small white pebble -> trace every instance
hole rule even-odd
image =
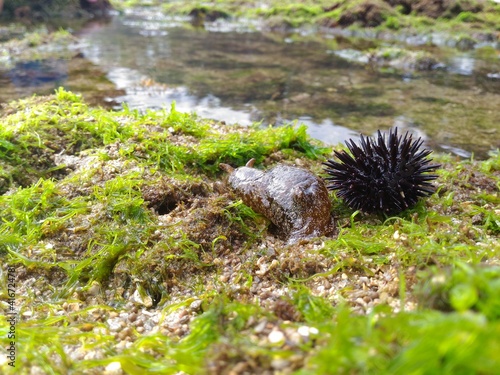
[[[271,263],[269,267],[269,270],[277,268],[279,265],[279,261],[275,259],[271,262]]]
[[[367,305],[365,301],[361,298],[359,297],[357,298],[356,298],[355,302],[360,305],[362,306],[366,306]]]
[[[150,307],[153,305],[152,298],[148,295],[144,296],[144,299],[140,294],[138,289],[136,289],[132,296],[129,299],[130,301],[140,305],[144,305],[146,307]]]
[[[268,341],[274,344],[281,343],[285,341],[285,336],[283,332],[277,330],[271,331],[268,336]]]
[[[123,321],[119,318],[111,318],[107,320],[107,323],[109,327],[109,330],[114,332],[119,331],[122,327],[122,323]]]
[[[300,326],[297,331],[301,336],[308,337],[310,332],[309,329],[311,328],[307,326]]]
[[[190,305],[189,309],[192,311],[196,311],[200,309],[202,304],[202,300],[194,300]]]
[[[105,368],[104,374],[111,375],[118,375],[123,373],[121,366],[121,363],[116,361],[117,362],[112,362],[108,364]]]
[[[304,326],[300,326],[297,330],[300,335],[304,337],[307,337],[312,334],[313,335],[315,335],[319,333],[318,329],[314,327]]]
[[[259,266],[259,270],[255,272],[258,275],[264,276],[268,271],[268,267],[267,264],[262,264],[260,265]]]

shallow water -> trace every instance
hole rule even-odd
[[[349,38],[342,35],[313,33],[306,35],[253,32],[249,25],[211,24],[208,29],[190,27],[174,19],[147,14],[140,16],[136,14],[116,17],[109,23],[93,23],[80,34],[83,55],[107,74],[108,78],[126,94],[114,99],[139,109],[169,107],[174,99],[179,110],[196,112],[201,116],[232,123],[249,124],[255,122],[279,125],[295,121],[307,125],[312,136],[335,145],[361,132],[370,135],[378,129],[388,129],[394,126],[410,130],[425,139],[429,147],[467,157],[472,153],[484,158],[490,150],[500,147],[500,55],[497,46],[480,45],[469,51],[460,51],[451,47],[428,44],[404,44],[400,41]],[[419,71],[412,62],[394,58],[382,63],[371,60],[370,48],[401,48],[417,52],[424,51],[435,58],[431,70]]]

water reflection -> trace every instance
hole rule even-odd
[[[63,59],[42,59],[44,60],[22,61],[16,62],[12,68],[2,71],[0,68],[0,103],[3,101],[2,96],[4,95],[11,100],[20,97],[28,96],[33,94],[50,93],[56,88],[65,82],[68,77],[68,62]]]
[[[68,90],[83,94],[87,103],[91,105],[99,105],[109,107],[116,104],[112,98],[124,93],[120,90],[117,90],[113,84],[105,78],[102,71],[79,54],[69,51],[73,54],[64,58],[42,58],[31,60],[17,59],[10,59],[7,63],[0,61],[0,104],[35,94],[40,95],[48,95],[53,94],[55,89],[62,86]]]
[[[280,124],[297,120],[307,125],[312,136],[331,144],[339,143],[360,132],[368,134],[395,126],[402,127],[424,137],[430,147],[463,155],[474,154],[485,156],[490,149],[500,147],[500,114],[500,88],[494,75],[500,70],[499,59],[480,60],[474,51],[465,52],[425,45],[420,48],[435,59],[428,64],[438,70],[416,70],[412,61],[384,66],[373,65],[369,57],[371,49],[377,46],[376,41],[355,39],[332,35],[328,38],[250,32],[247,26],[236,31],[223,22],[210,25],[213,30],[182,28],[178,21],[156,15],[140,16],[134,14],[123,18],[116,18],[108,25],[95,27],[84,33],[82,49],[86,57],[107,71],[110,79],[127,94],[117,99],[139,109],[169,107],[173,99],[182,111],[195,111],[201,116],[233,123],[247,124],[261,121],[265,124]],[[413,45],[412,57],[420,55]]]
[[[249,125],[253,123],[251,119],[251,112],[239,111],[223,106],[220,99],[213,95],[209,95],[201,97],[191,94],[187,88],[183,86],[174,86],[172,87],[151,82],[146,76],[141,75],[138,71],[127,68],[112,68],[109,72],[108,77],[116,84],[117,88],[125,90],[126,94],[115,98],[116,101],[127,104],[130,108],[143,109],[161,109],[169,106],[175,100],[177,110],[185,112],[191,112],[195,110],[198,115],[204,118],[208,118],[231,123],[238,123],[244,125]]]
[[[60,59],[49,59],[47,60],[42,60],[19,62],[15,64],[15,67],[10,70],[7,75],[15,86],[20,87],[36,87],[52,83],[56,86],[67,80],[67,61]]]
[[[109,104],[113,99],[138,109],[169,108],[173,100],[181,111],[196,111],[200,116],[245,125],[255,122],[277,125],[292,122],[306,123],[312,136],[331,144],[337,144],[361,132],[368,135],[397,126],[424,138],[429,147],[462,155],[486,156],[489,150],[500,147],[500,90],[498,50],[491,47],[464,52],[448,47],[442,40],[439,47],[429,42],[421,43],[426,37],[409,35],[390,41],[381,34],[381,39],[369,39],[370,32],[358,33],[354,39],[349,31],[335,31],[323,36],[307,31],[301,34],[265,33],[253,32],[251,23],[213,22],[204,29],[187,28],[181,19],[169,18],[158,13],[137,12],[114,18],[108,23],[93,22],[80,34],[82,58],[69,60],[67,69],[56,59],[20,63],[8,72],[0,72],[0,96],[10,97],[14,86],[19,92],[24,84],[32,92],[47,93],[47,81],[52,87],[62,82],[68,89],[80,92],[95,90],[95,96]],[[103,71],[120,92],[101,88],[101,71]],[[438,40],[439,36],[432,36],[432,41]]]
[[[321,139],[324,143],[335,145],[340,143],[344,143],[346,139],[353,138],[357,138],[358,133],[346,127],[334,124],[331,119],[325,119],[319,124],[314,121],[309,117],[299,117],[297,122],[304,124],[308,126],[308,133],[313,137],[317,139]]]
[[[451,59],[450,63],[449,72],[451,73],[465,75],[473,75],[475,68],[475,60],[472,56],[463,55],[461,56],[456,56]]]

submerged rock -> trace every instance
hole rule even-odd
[[[334,224],[330,213],[331,204],[326,186],[322,180],[309,171],[299,168],[280,164],[267,171],[263,171],[253,168],[253,158],[246,166],[234,169],[227,165],[221,163],[221,168],[230,172],[229,183],[234,191],[243,201],[247,205],[257,212],[267,217],[278,229],[280,236],[287,238],[289,244],[294,243],[301,239],[313,238],[333,232]]]

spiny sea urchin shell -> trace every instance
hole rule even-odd
[[[419,148],[424,141],[419,137],[415,142],[408,132],[403,136],[398,136],[397,128],[389,132],[388,140],[378,131],[377,140],[360,136],[360,147],[352,139],[346,142],[350,154],[345,151],[333,151],[339,161],[328,160],[324,163],[326,172],[331,176],[326,178],[328,190],[337,190],[337,196],[345,201],[347,205],[353,209],[369,212],[397,213],[414,205],[419,198],[431,195],[435,190],[434,186],[429,182],[437,178],[436,175],[427,173],[437,169],[441,165],[431,164],[431,159],[427,158],[431,151]]]

